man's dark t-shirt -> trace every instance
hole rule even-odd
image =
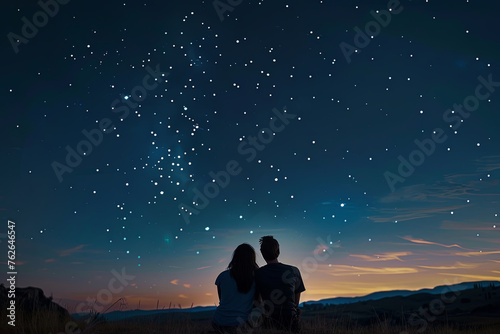
[[[269,302],[273,304],[272,317],[290,316],[294,316],[298,311],[295,299],[295,294],[305,291],[305,289],[299,269],[296,267],[280,263],[270,263],[258,269],[255,274],[256,286],[256,290],[260,295],[265,305]]]

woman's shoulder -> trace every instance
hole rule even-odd
[[[224,280],[230,277],[230,273],[228,269],[223,271],[217,276],[216,280],[216,284],[222,280]]]

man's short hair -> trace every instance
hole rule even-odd
[[[265,236],[261,238],[260,237],[259,243],[260,241],[260,250],[264,259],[267,261],[271,261],[277,259],[280,253],[278,241],[272,236]]]

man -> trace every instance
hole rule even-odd
[[[293,266],[281,263],[277,260],[280,253],[278,241],[271,236],[265,236],[260,239],[260,249],[263,257],[267,264],[255,271],[256,291],[261,297],[264,317],[264,326],[283,329],[297,333],[300,331],[300,310],[298,306],[300,299],[300,295],[305,289],[299,269]]]

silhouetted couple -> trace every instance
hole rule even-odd
[[[256,255],[253,247],[245,243],[238,246],[235,250],[231,261],[228,266],[228,270],[222,272],[215,281],[220,302],[213,316],[212,323],[215,330],[219,333],[251,333],[253,328],[262,327],[279,329],[296,333],[300,332],[300,310],[298,306],[301,292],[306,291],[298,268],[293,266],[281,263],[277,260],[280,253],[278,241],[271,236],[265,236],[260,239],[260,251],[267,264],[259,269],[256,260]]]

